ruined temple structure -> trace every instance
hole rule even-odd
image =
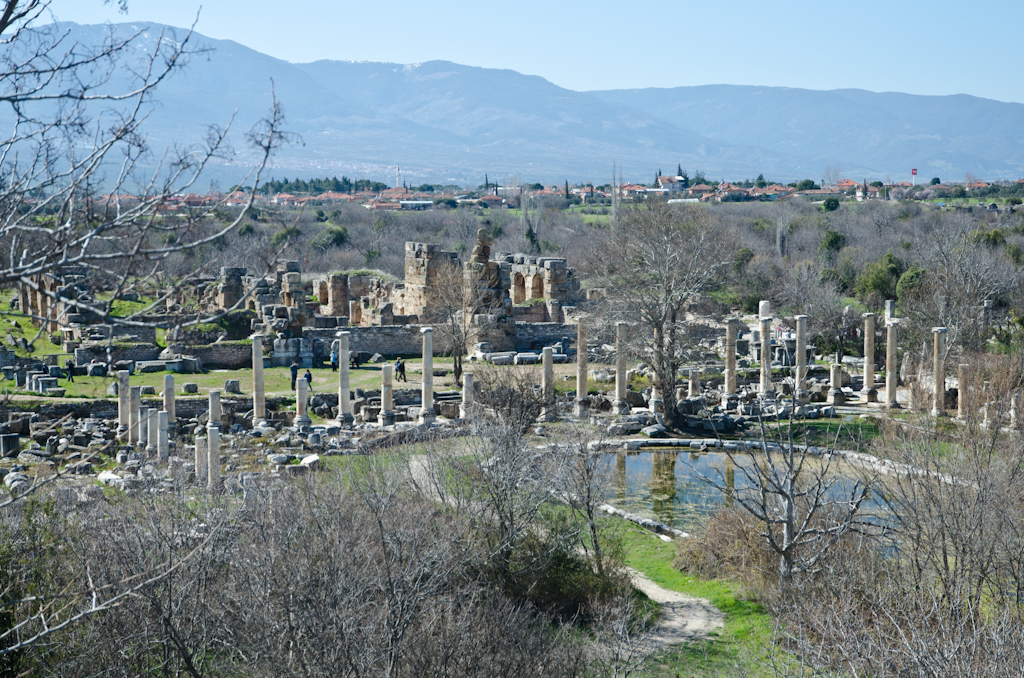
[[[411,330],[432,317],[431,304],[436,304],[440,285],[452,284],[451,267],[460,267],[468,313],[473,316],[473,343],[486,342],[494,350],[515,350],[519,342],[517,323],[565,323],[564,306],[573,306],[581,299],[579,281],[564,259],[505,253],[491,254],[491,240],[486,230],[480,228],[470,261],[463,265],[456,253],[445,251],[432,244],[407,242],[405,249],[405,274],[402,282],[372,276],[337,273],[303,282],[298,261],[280,262],[273,278],[248,277],[244,268],[222,268],[217,281],[208,283],[200,290],[201,306],[205,312],[217,312],[237,306],[255,312],[259,319],[253,323],[253,330],[277,334],[271,364],[289,364],[293,358],[305,365],[331,349],[329,338],[340,328],[407,326]]]
[[[486,230],[481,228],[469,262],[462,262],[457,253],[445,251],[432,244],[406,242],[404,281],[375,276],[336,273],[304,281],[298,261],[280,262],[272,276],[251,276],[244,267],[222,267],[218,277],[202,279],[191,289],[169,290],[165,306],[146,316],[154,326],[130,327],[102,324],[102,319],[75,304],[95,301],[83,270],[72,267],[40,276],[34,283],[53,297],[24,284],[11,304],[42,318],[50,333],[63,333],[63,350],[83,362],[129,360],[154,363],[190,356],[212,364],[237,365],[248,348],[208,337],[205,344],[178,342],[161,352],[156,344],[154,325],[164,327],[226,311],[249,311],[256,317],[246,321],[253,332],[263,333],[270,352],[263,357],[268,365],[290,365],[294,360],[304,367],[322,364],[337,341],[337,332],[352,327],[352,350],[390,355],[418,353],[421,340],[419,328],[437,321],[432,305],[452,303],[451,285],[464,285],[454,296],[472,318],[472,342],[492,351],[511,351],[551,344],[575,332],[566,329],[564,307],[574,307],[581,298],[579,283],[565,259],[536,257],[523,254],[491,253],[491,240]],[[438,353],[447,350],[441,338],[435,346]],[[122,300],[138,299],[131,292],[120,296]],[[189,308],[188,299],[196,299],[198,308]]]

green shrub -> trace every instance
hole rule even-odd
[[[904,299],[909,295],[913,294],[922,284],[926,275],[924,270],[915,266],[910,266],[900,277],[896,286],[896,294],[898,299]]]
[[[868,263],[864,268],[856,283],[856,291],[863,302],[871,301],[880,303],[882,301],[895,298],[897,294],[897,285],[906,269],[905,263],[890,252],[875,262]]]

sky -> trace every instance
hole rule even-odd
[[[153,22],[185,27],[197,19],[196,31],[213,38],[230,40],[292,63],[323,59],[415,63],[438,59],[474,66],[504,68],[543,77],[560,86],[575,90],[659,87],[710,84],[737,84],[825,89],[852,88],[931,95],[962,93],[1004,101],[1024,103],[1024,77],[1019,68],[1019,27],[1024,25],[1024,3],[1019,0],[983,0],[974,4],[944,0],[921,3],[866,0],[854,3],[779,0],[772,2],[739,0],[723,3],[670,0],[636,5],[618,0],[591,0],[587,3],[522,0],[513,3],[473,2],[282,0],[128,0],[128,14],[119,13],[117,3],[100,0],[53,0],[51,10],[56,19],[81,23]]]

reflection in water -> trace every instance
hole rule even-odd
[[[654,452],[652,456],[652,464],[649,483],[650,493],[655,514],[660,516],[672,514],[672,505],[676,495],[676,482],[675,469],[677,452],[671,452]]]
[[[615,456],[614,484],[616,500],[621,501],[626,498],[626,451],[620,451]]]
[[[653,450],[628,454],[624,452],[606,455],[605,460],[612,472],[614,499],[608,502],[619,508],[685,530],[695,528],[701,518],[723,503],[732,504],[735,498],[731,493],[727,495],[702,480],[704,476],[738,493],[752,486],[745,470],[752,463],[749,457],[738,457],[735,463],[726,455],[720,452],[693,454],[678,457],[675,451]],[[848,495],[857,477],[856,471],[833,462],[833,472],[840,474],[840,480],[831,488],[831,498],[838,499]],[[874,493],[865,507],[870,510],[877,510],[879,493]]]

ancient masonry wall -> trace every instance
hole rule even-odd
[[[182,349],[183,354],[199,358],[204,367],[227,369],[251,368],[251,342],[241,341],[189,346]],[[114,344],[111,350],[112,361],[130,360],[135,361],[151,361],[160,359],[161,348],[151,344],[142,344],[122,345]],[[77,349],[74,351],[76,365],[89,364],[94,358],[101,363],[107,360],[106,345],[96,345]]]
[[[557,323],[531,323],[517,325],[516,348],[520,350],[527,350],[543,348],[568,337],[574,344],[577,331],[577,324]]]
[[[422,342],[421,325],[387,325],[383,326],[350,328],[350,351],[364,351],[386,355],[402,355],[420,354],[422,350]],[[305,337],[322,339],[328,347],[336,337],[337,330],[313,330],[307,329],[304,333]],[[443,353],[443,347],[435,344],[435,354]]]
[[[401,303],[396,305],[396,314],[424,316],[429,310],[428,305],[429,297],[428,288],[440,284],[445,267],[458,266],[458,257],[457,253],[440,250],[436,245],[421,243],[405,242],[404,290],[401,295]]]
[[[162,349],[154,344],[115,344],[111,348],[111,358],[114,362],[122,360],[144,361],[157,360]],[[100,362],[107,362],[107,347],[104,343],[81,348],[74,349],[75,365],[88,364],[94,359]]]

